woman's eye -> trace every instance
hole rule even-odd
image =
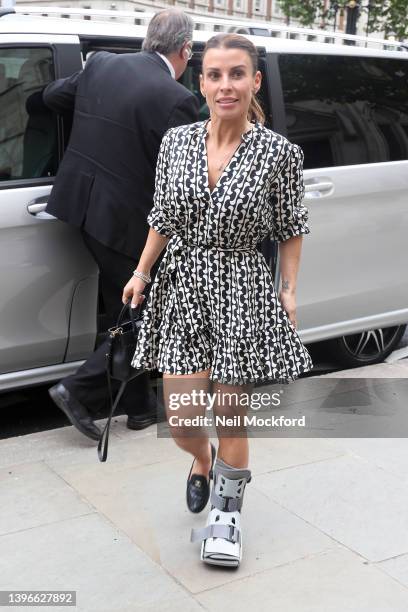
[[[238,79],[243,77],[244,76],[245,76],[244,72],[242,70],[238,70],[231,73],[230,73],[232,78]],[[220,76],[220,74],[215,72],[211,72],[207,74],[207,77],[212,80],[217,80]]]

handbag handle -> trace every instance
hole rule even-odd
[[[142,303],[140,304],[134,309],[131,306],[131,300],[127,300],[129,301],[125,304],[124,304],[120,312],[117,320],[116,327],[119,327],[123,319],[127,309],[129,310],[129,314],[133,332],[136,333],[136,326],[135,328],[136,322],[135,315],[138,311],[138,317],[141,312]]]

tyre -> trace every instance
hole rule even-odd
[[[349,367],[354,367],[368,365],[383,362],[386,357],[397,347],[406,330],[407,324],[365,331],[337,338],[327,341],[327,349],[333,359],[340,364]]]

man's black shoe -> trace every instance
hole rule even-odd
[[[48,390],[50,396],[54,402],[65,414],[73,426],[75,426],[81,433],[94,440],[99,441],[101,434],[100,429],[96,426],[87,409],[74,398],[64,386],[61,382]]]
[[[135,430],[141,430],[157,422],[157,412],[155,409],[154,411],[137,415],[128,415],[127,424],[127,428]]]

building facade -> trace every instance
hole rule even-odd
[[[204,17],[214,16],[214,17],[260,21],[267,23],[287,25],[289,20],[283,13],[277,0],[72,0],[68,3],[62,0],[17,0],[16,4],[28,6],[50,6],[74,9],[79,8],[112,10],[112,19],[115,11],[153,12],[169,6],[176,6],[190,13]],[[328,32],[335,31],[339,33],[344,33],[346,29],[347,13],[345,6],[350,2],[345,1],[337,3],[338,9],[335,17],[325,21],[318,17],[312,27],[316,29],[322,29]],[[366,36],[367,20],[367,10],[363,9],[358,20],[356,35]],[[288,24],[293,27],[301,27],[299,22],[291,17]],[[383,32],[369,34],[374,38],[383,38]],[[330,0],[323,0],[323,8],[327,9],[330,5]],[[4,4],[14,3],[14,0],[0,0]]]

